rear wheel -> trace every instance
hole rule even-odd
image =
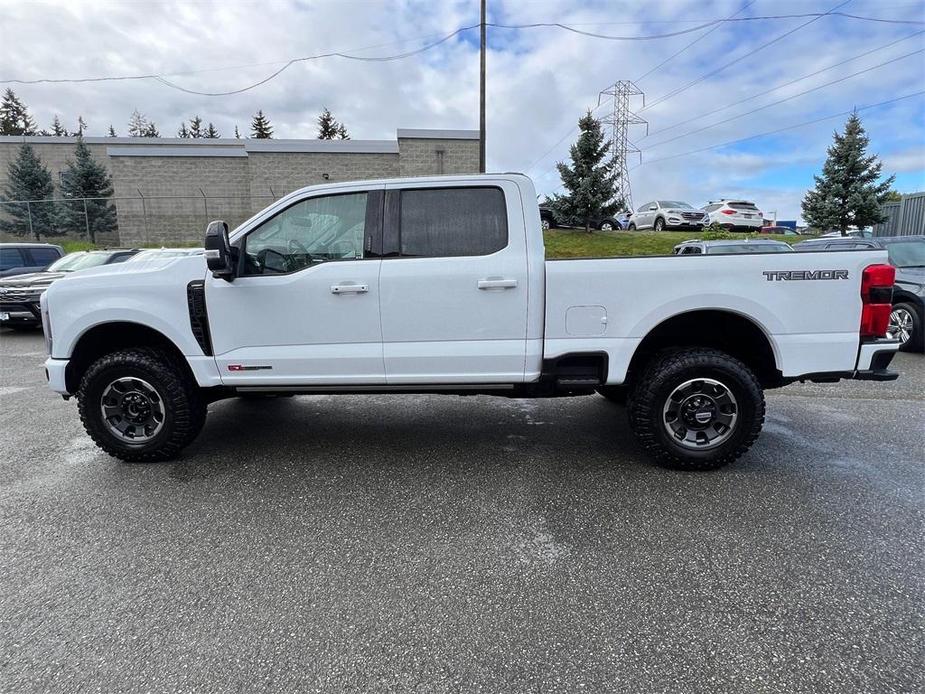
[[[89,367],[81,380],[77,395],[81,420],[88,434],[102,450],[126,462],[153,462],[173,458],[196,437],[205,422],[206,406],[189,374],[169,354],[157,349],[135,348],[118,351],[101,357]]]
[[[601,222],[599,229],[602,231],[611,231],[615,228],[611,221],[604,220],[606,221]]]
[[[549,219],[545,218],[541,219],[541,226],[544,231],[549,230],[552,226],[549,220]]]
[[[890,316],[888,330],[888,336],[901,341],[901,351],[923,351],[925,339],[923,321],[916,307],[909,303],[898,303],[893,306]]]
[[[628,226],[628,230],[631,231],[635,231],[637,228],[635,224],[631,222]]]
[[[765,410],[763,391],[754,373],[742,362],[718,350],[707,348],[692,348],[683,350],[670,350],[657,354],[648,364],[636,382],[630,396],[628,409],[631,428],[642,446],[661,464],[685,470],[707,470],[719,468],[735,460],[745,453],[755,441],[763,425]]]

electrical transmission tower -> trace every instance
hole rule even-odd
[[[606,97],[612,98],[612,108],[610,113],[601,120],[602,124],[610,126],[611,134],[611,157],[613,168],[617,175],[615,187],[615,198],[622,201],[628,210],[633,210],[630,181],[628,176],[627,155],[638,153],[642,157],[641,151],[629,139],[629,128],[633,125],[645,125],[648,135],[648,123],[631,110],[631,97],[642,96],[642,105],[645,106],[645,95],[634,82],[626,80],[617,82],[599,94],[598,108]]]

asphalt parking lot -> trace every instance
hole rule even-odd
[[[96,450],[80,426],[75,407],[44,388],[42,336],[2,331],[0,349],[0,690],[9,691],[698,692],[913,692],[925,687],[925,580],[925,356],[901,354],[893,363],[903,376],[894,383],[795,386],[768,394],[768,424],[756,447],[737,464],[715,473],[685,474],[652,467],[632,441],[621,410],[600,397],[539,401],[429,396],[315,396],[260,402],[234,400],[213,404],[204,432],[177,463],[125,465]]]

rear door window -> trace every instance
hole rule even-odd
[[[441,257],[489,255],[505,248],[508,242],[507,214],[503,192],[497,187],[473,187],[469,188],[456,188],[405,190],[401,191],[400,212],[400,255],[408,257]]]

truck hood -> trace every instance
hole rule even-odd
[[[0,280],[0,288],[46,287],[56,280],[63,277],[68,273],[58,272],[35,272],[11,277]]]

